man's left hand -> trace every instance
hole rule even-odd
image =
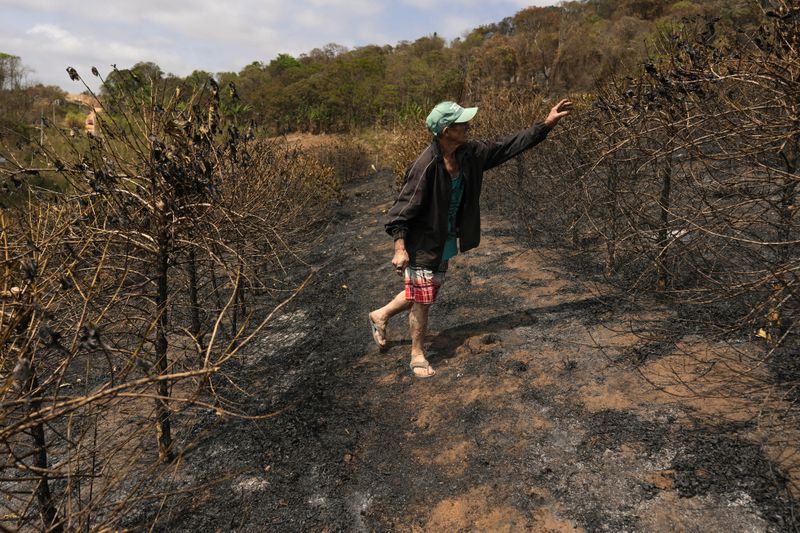
[[[554,127],[560,119],[568,115],[572,109],[573,103],[568,99],[563,99],[552,108],[544,122],[550,128]]]

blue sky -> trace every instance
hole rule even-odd
[[[114,64],[123,69],[141,61],[154,61],[166,72],[184,76],[197,68],[212,72],[238,71],[253,61],[268,62],[282,52],[296,56],[332,42],[351,48],[368,44],[393,45],[403,40],[412,40],[436,32],[449,41],[480,25],[499,21],[528,6],[557,4],[552,0],[291,0],[136,0],[0,0],[3,28],[0,34],[0,51],[20,56],[23,63],[31,69],[29,80],[59,86],[71,92],[80,92],[84,87],[69,80],[64,68],[73,66],[97,88],[89,69],[96,65],[104,76]]]

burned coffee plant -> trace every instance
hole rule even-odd
[[[237,123],[238,96],[234,86],[219,87],[211,78],[202,87],[173,86],[116,69],[104,83],[96,134],[72,137],[54,127],[41,136],[32,161],[15,158],[15,137],[3,135],[0,177],[9,198],[0,211],[0,237],[3,251],[0,287],[0,356],[3,459],[0,487],[3,522],[12,528],[60,531],[112,528],[157,523],[159,506],[174,492],[191,490],[191,481],[181,476],[181,457],[191,441],[182,432],[196,415],[265,417],[226,400],[225,391],[237,383],[225,367],[268,322],[274,311],[304,287],[301,254],[312,234],[323,226],[322,207],[340,193],[333,168],[279,140],[256,139],[255,124]],[[39,188],[34,178],[45,175],[66,183],[65,193]],[[70,67],[68,76],[81,83],[80,74]],[[68,147],[57,152],[51,138]]]
[[[765,445],[786,451],[777,453],[787,471],[799,468],[788,431],[800,422],[797,404],[800,375],[797,354],[800,344],[800,277],[800,223],[797,213],[800,155],[800,9],[790,2],[776,1],[765,7],[762,25],[749,33],[715,18],[688,18],[664,30],[650,45],[650,57],[637,76],[618,76],[598,83],[595,93],[576,99],[580,109],[548,141],[547,149],[535,150],[498,173],[491,199],[515,216],[532,241],[572,245],[594,264],[600,282],[614,284],[633,300],[668,301],[673,314],[662,325],[662,341],[680,351],[678,340],[685,335],[701,335],[712,348],[701,357],[690,354],[693,381],[685,381],[678,370],[653,382],[659,387],[682,393],[677,396],[708,399],[746,397],[763,403],[763,411],[750,417],[765,430]],[[484,126],[491,133],[547,112],[535,99],[509,91],[496,95],[490,105],[499,109],[498,120]],[[716,373],[725,368],[727,377],[711,386],[700,386],[705,376]],[[643,364],[641,359],[625,363]]]

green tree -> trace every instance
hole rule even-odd
[[[24,81],[29,69],[23,65],[19,56],[0,52],[0,90],[11,90],[20,89],[24,86]]]

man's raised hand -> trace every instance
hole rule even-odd
[[[573,103],[568,99],[563,99],[552,108],[544,122],[550,128],[554,127],[560,119],[568,115],[572,109]]]

